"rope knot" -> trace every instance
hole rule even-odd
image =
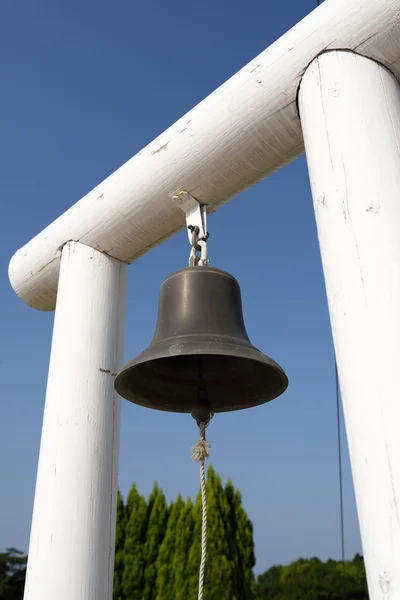
[[[206,441],[205,431],[207,424],[203,422],[199,423],[200,434],[200,438],[193,448],[191,449],[192,457],[193,461],[202,463],[205,459],[209,458],[211,446],[209,442]]]
[[[193,462],[202,462],[210,456],[210,451],[211,447],[210,443],[205,440],[200,439],[191,450]]]

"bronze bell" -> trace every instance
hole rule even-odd
[[[124,366],[116,378],[115,385],[116,391],[124,398],[142,406],[167,411],[190,413],[195,417],[205,410],[211,413],[244,409],[270,401],[284,392],[288,385],[287,377],[279,365],[252,345],[247,335],[243,319],[240,287],[235,278],[227,272],[211,267],[198,266],[185,268],[171,274],[163,282],[160,291],[158,321],[153,339],[148,348]]]

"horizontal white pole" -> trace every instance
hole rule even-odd
[[[59,248],[68,240],[79,241],[124,262],[130,262],[183,227],[185,222],[184,214],[170,197],[180,186],[214,210],[235,195],[284,165],[303,152],[303,140],[296,104],[298,86],[307,66],[324,49],[351,49],[380,61],[400,77],[400,0],[326,0],[325,2],[165,132],[110,176],[16,253],[10,263],[9,275],[14,290],[25,302],[38,309],[54,310],[57,291],[60,256]]]
[[[55,318],[32,523],[24,600],[111,600],[112,596],[120,414],[120,400],[114,389],[114,378],[120,367],[123,353],[126,277],[127,266],[79,243],[72,242],[63,247],[59,288]]]
[[[400,598],[400,279],[400,87],[394,76],[386,69],[375,62],[350,52],[329,52],[316,59],[308,69],[301,84],[299,100],[312,191],[340,380],[360,526],[371,600]]]

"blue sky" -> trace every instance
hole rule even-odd
[[[0,519],[0,549],[12,545],[27,551],[53,320],[53,313],[42,313],[25,306],[12,291],[7,276],[8,262],[13,252],[313,9],[313,0],[288,0],[284,3],[254,0],[205,0],[195,3],[179,0],[138,2],[94,0],[15,0],[0,4],[1,95],[0,100],[0,158],[3,207],[1,244],[1,320]],[[253,343],[280,363],[289,375],[290,387],[282,397],[264,407],[215,417],[209,429],[213,465],[226,481],[229,476],[242,492],[246,509],[254,524],[258,573],[277,563],[286,563],[301,556],[340,557],[340,546],[334,360],[326,298],[305,159],[301,158],[222,208],[209,218],[211,264],[232,272],[241,284],[246,325]],[[156,480],[170,501],[180,493],[194,497],[198,488],[198,467],[191,462],[189,449],[198,437],[191,417],[150,411],[123,401],[119,482],[124,495],[134,480],[143,494],[148,494]],[[129,269],[125,354],[126,360],[148,346],[155,325],[159,287],[166,274],[187,264],[189,248],[184,232],[135,262]],[[350,557],[361,549],[347,449],[344,442],[344,473],[346,556]]]

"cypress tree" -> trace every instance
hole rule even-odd
[[[147,510],[147,525],[144,549],[144,558],[145,562],[143,595],[140,600],[155,600],[157,595],[156,584],[157,573],[156,564],[158,554],[166,533],[166,528],[168,516],[168,508],[162,491],[156,483],[149,498]]]
[[[187,600],[197,600],[198,594],[197,594],[199,579],[199,572],[201,556],[201,542],[202,520],[202,504],[200,492],[197,496],[196,501],[192,509],[193,525],[192,539],[189,552],[187,566],[186,575],[188,583],[188,588]],[[208,538],[209,536],[209,529],[208,531]]]
[[[231,546],[229,520],[229,507],[220,476],[215,473],[213,466],[209,466],[207,474],[207,510],[208,520],[207,543],[207,558],[206,562],[204,594],[207,600],[243,600],[235,594],[234,584],[234,572],[235,566],[231,556]],[[194,510],[195,525],[193,532],[193,540],[189,555],[188,571],[190,588],[187,596],[188,600],[196,600],[201,552],[201,535],[202,521],[201,496],[199,493]]]
[[[123,595],[126,600],[142,600],[143,596],[144,582],[144,569],[145,565],[144,554],[144,544],[147,521],[147,508],[145,499],[139,495],[135,485],[133,485],[128,495],[127,508],[127,519],[124,548],[124,555],[123,559],[124,563],[122,582]]]
[[[225,493],[229,509],[229,521],[231,548],[231,559],[235,565],[234,572],[235,590],[236,596],[242,600],[254,600],[258,595],[258,587],[254,575],[253,569],[255,565],[255,559],[253,535],[253,527],[242,505],[242,498],[239,490],[235,490],[230,480],[225,487]]]
[[[202,510],[201,493],[197,496],[195,505],[189,500],[185,503],[180,496],[168,509],[163,492],[155,485],[147,504],[134,485],[129,494],[126,508],[124,513],[122,497],[118,503],[119,524],[123,530],[123,514],[126,522],[125,541],[117,528],[117,549],[121,550],[123,542],[123,557],[122,586],[118,584],[118,565],[122,564],[116,559],[116,577],[114,591],[114,600],[197,600],[201,551]],[[206,482],[208,519],[207,554],[204,595],[209,600],[257,600],[258,589],[253,572],[255,561],[252,525],[243,507],[241,495],[229,480],[224,489],[220,478],[211,465],[208,469]]]
[[[181,513],[185,506],[184,502],[180,494],[177,499],[170,507],[165,536],[163,541],[160,547],[156,563],[157,574],[156,581],[156,600],[175,600],[174,586],[175,582],[175,574],[173,568],[173,564],[175,553],[175,549],[177,534],[177,526]]]
[[[192,501],[188,499],[181,512],[178,520],[176,529],[175,550],[172,568],[174,575],[174,594],[167,600],[187,600],[190,596],[190,581],[188,575],[189,554],[193,541],[194,519],[194,509]],[[199,563],[196,567],[198,571]]]
[[[115,549],[114,577],[113,592],[113,600],[124,600],[122,584],[124,561],[125,527],[126,529],[126,513],[123,498],[119,490],[118,492],[117,501],[116,530]]]
[[[205,596],[211,600],[244,600],[238,596],[234,587],[234,578],[235,566],[232,560],[230,549],[232,544],[230,537],[231,532],[229,526],[229,507],[220,476],[215,473],[211,465],[208,470],[207,485],[207,509],[209,524],[209,533],[207,543],[208,551],[207,549],[208,558],[206,566]]]

